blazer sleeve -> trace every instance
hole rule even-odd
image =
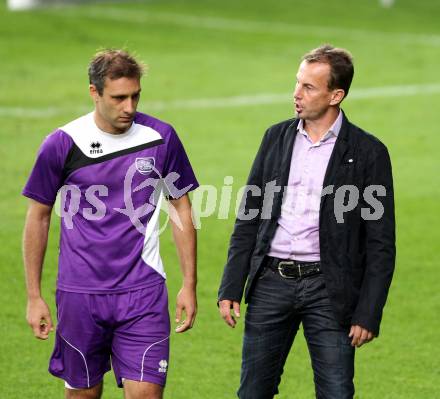
[[[246,214],[251,210],[258,210],[258,216],[250,219],[237,217],[232,235],[230,241],[227,260],[218,294],[218,301],[225,299],[240,302],[242,297],[250,267],[250,263],[255,247],[261,213],[262,203],[262,195],[257,195],[249,190],[245,192],[241,201],[240,209]],[[268,129],[265,134],[254,161],[247,182],[247,186],[258,187],[261,194],[262,188],[264,165],[264,158],[269,142],[269,135],[270,129]]]
[[[392,173],[390,158],[386,147],[380,143],[378,150],[370,153],[370,160],[367,165],[366,172],[365,189],[374,185],[381,186],[385,189],[385,195],[379,195],[373,197],[383,206],[383,215],[375,220],[363,215],[364,230],[366,237],[364,276],[362,282],[358,304],[352,318],[352,325],[358,325],[378,335],[383,310],[387,297],[394,270],[396,250],[395,245],[395,230],[394,197]],[[363,208],[371,207],[365,201],[361,195]]]

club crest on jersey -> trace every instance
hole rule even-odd
[[[146,174],[150,173],[153,169],[155,165],[155,158],[153,157],[143,157],[141,158],[136,158],[136,168],[138,172],[142,174]]]
[[[103,153],[102,144],[98,141],[94,142],[93,141],[90,145],[90,154],[101,154]]]

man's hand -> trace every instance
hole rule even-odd
[[[224,320],[230,327],[234,328],[237,322],[233,316],[231,314],[231,308],[238,319],[240,316],[240,303],[236,301],[226,300],[222,300],[220,301],[219,302],[219,309],[221,316]]]
[[[176,309],[176,323],[179,323],[178,327],[174,330],[178,333],[184,332],[193,327],[197,311],[197,303],[196,292],[195,288],[190,288],[183,286],[180,290],[177,296]],[[184,310],[186,314],[186,318],[181,323],[182,313]]]
[[[49,336],[49,332],[54,330],[49,308],[45,301],[41,297],[34,299],[29,299],[27,305],[27,313],[26,317],[28,323],[32,329],[35,337],[39,339],[46,340]]]
[[[352,338],[351,346],[361,347],[364,343],[368,343],[374,339],[374,334],[366,329],[358,325],[353,325],[350,330],[349,337],[349,338]]]

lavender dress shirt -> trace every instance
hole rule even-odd
[[[342,124],[342,112],[340,111],[338,117],[325,135],[318,142],[313,143],[308,134],[303,127],[303,120],[299,121],[298,127],[293,149],[288,182],[285,193],[277,228],[268,255],[283,259],[292,259],[300,261],[313,262],[320,260],[319,230],[319,214],[321,194],[324,178],[328,163]]]

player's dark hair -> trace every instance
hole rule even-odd
[[[89,82],[95,86],[100,96],[103,94],[105,79],[108,78],[112,80],[118,79],[123,77],[139,79],[142,77],[144,70],[144,65],[137,61],[132,55],[125,51],[118,49],[106,49],[96,53],[90,63],[88,68]]]
[[[354,74],[354,69],[352,56],[347,50],[340,48],[336,48],[327,44],[312,50],[303,56],[302,60],[310,63],[314,63],[316,62],[329,64],[330,68],[330,77],[328,83],[328,87],[330,90],[337,89],[343,89],[347,97]]]

